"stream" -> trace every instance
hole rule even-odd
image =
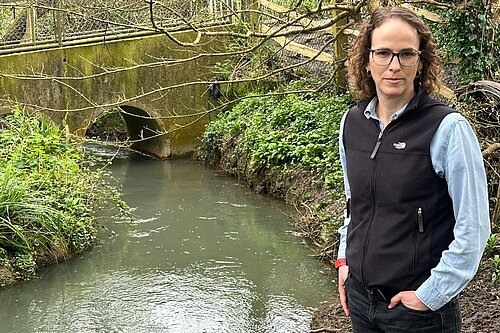
[[[189,160],[159,161],[122,153],[118,154],[109,168],[132,211],[132,218],[107,216],[103,212],[99,218],[102,227],[97,245],[77,258],[44,268],[34,280],[10,287],[0,292],[0,332],[51,332],[100,332],[279,333],[308,332],[312,311],[336,295],[330,268],[315,258],[303,239],[295,234],[291,214],[293,209],[281,201],[266,195],[257,194],[234,179]],[[100,155],[107,155],[103,147]]]

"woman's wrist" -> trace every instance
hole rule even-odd
[[[335,270],[336,269],[340,268],[339,267],[347,265],[347,262],[345,258],[341,258],[337,259],[334,263]]]

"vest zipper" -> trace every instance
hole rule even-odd
[[[390,128],[395,125],[396,120],[391,122],[380,131],[374,148],[370,156],[371,159],[374,160],[378,152],[380,147],[383,134]],[[378,124],[377,122],[377,126],[379,126]]]
[[[423,214],[423,210],[420,206],[417,210],[417,215],[418,227],[419,233],[424,233],[424,229]]]
[[[417,214],[417,225],[412,234],[411,254],[410,265],[410,270],[414,270],[417,266],[418,262],[418,253],[420,236],[418,235],[424,233],[424,228],[423,209],[422,207],[418,207],[416,212]]]
[[[375,215],[375,188],[378,162],[375,159],[381,144],[381,140],[384,133],[384,131],[392,124],[388,124],[385,129],[380,130],[377,139],[375,146],[370,156],[370,159],[374,160],[373,164],[371,177],[370,184],[370,189],[372,204],[371,214],[369,219],[369,223],[365,237],[365,241],[361,261],[361,279],[364,284],[366,283],[365,274],[365,257],[368,250],[371,237],[371,231],[372,227],[373,219]],[[375,121],[376,126],[379,126],[378,122]]]
[[[369,190],[371,195],[372,207],[368,224],[362,255],[361,262],[361,281],[366,285],[365,270],[365,264],[366,266],[365,257],[368,250],[371,238],[371,232],[374,218],[375,214],[375,203],[376,181],[376,176],[378,172],[378,160],[373,159],[375,156],[381,143],[380,139],[381,139],[383,132],[382,130],[378,135],[377,143],[371,156],[373,163]]]
[[[382,129],[379,134],[377,139],[376,144],[370,156],[370,157],[372,160],[375,159],[377,153],[381,144],[381,140],[384,132]]]

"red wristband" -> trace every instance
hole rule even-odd
[[[347,265],[346,259],[344,258],[340,258],[342,259],[337,259],[334,264],[335,268],[336,269],[340,268],[339,267]]]

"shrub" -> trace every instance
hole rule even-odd
[[[229,112],[221,114],[216,120],[210,123],[205,132],[203,138],[202,159],[213,164],[218,163],[221,155],[220,148],[231,143],[236,146],[240,159],[245,159],[248,165],[268,167],[278,166],[286,170],[297,168],[307,169],[322,175],[325,186],[328,190],[341,190],[342,176],[338,154],[338,130],[340,120],[351,102],[350,95],[331,96],[321,94],[304,98],[295,94],[290,94],[283,96],[251,97],[238,104]]]
[[[93,215],[93,210],[99,202],[113,198],[117,204],[122,204],[117,197],[117,191],[103,182],[104,170],[90,170],[78,145],[70,141],[58,128],[47,122],[28,115],[21,110],[16,109],[11,114],[0,120],[2,129],[0,133],[0,266],[14,270],[16,278],[22,280],[29,279],[35,274],[38,262],[43,263],[56,261],[81,252],[93,244],[97,230],[97,225]]]

